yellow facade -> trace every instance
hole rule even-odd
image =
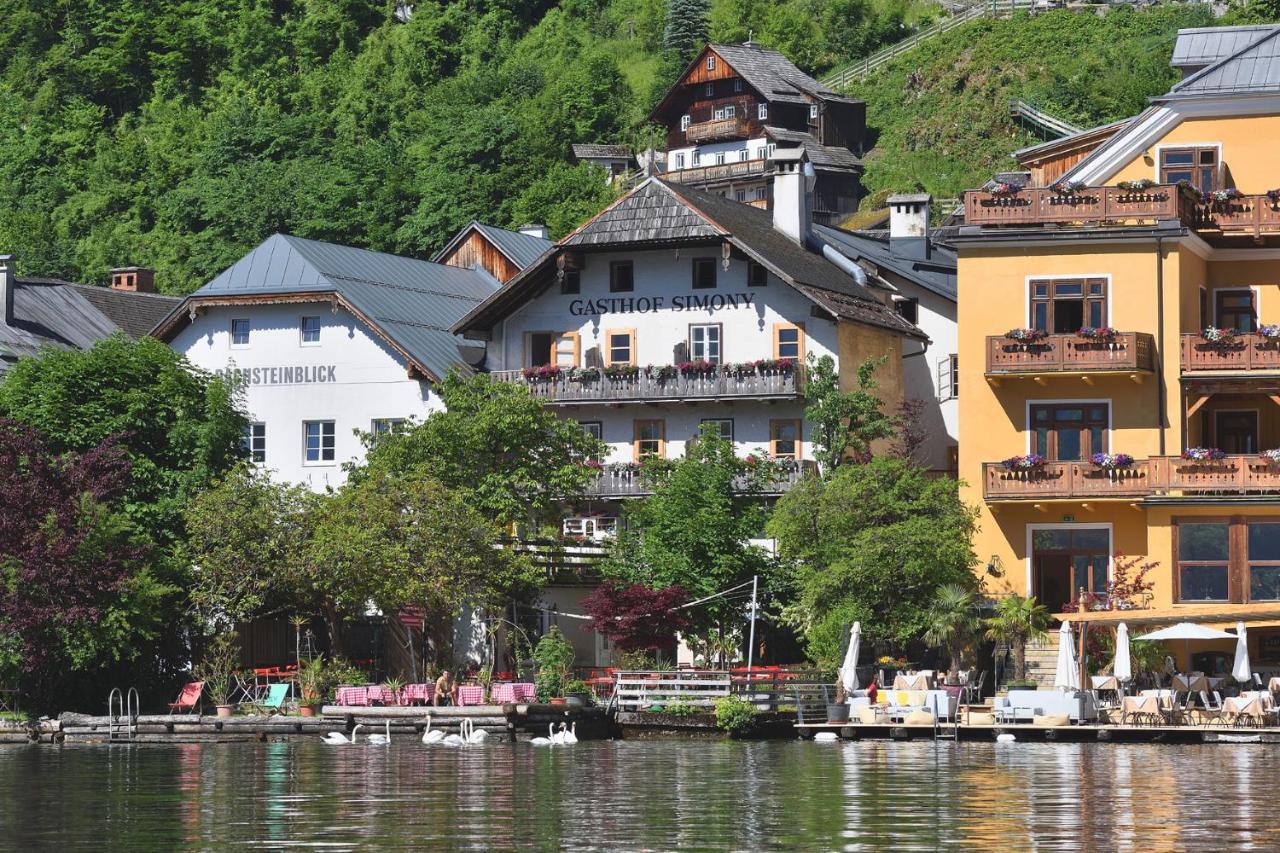
[[[1199,621],[1233,625],[1237,618],[1262,629],[1260,642],[1271,643],[1266,626],[1280,625],[1280,565],[1273,569],[1262,558],[1268,536],[1280,530],[1280,467],[1261,454],[1280,447],[1280,349],[1255,334],[1241,335],[1220,353],[1202,339],[1201,330],[1253,311],[1253,325],[1280,324],[1280,233],[1237,236],[1189,222],[1151,221],[1035,225],[1014,229],[1004,224],[966,227],[959,239],[960,473],[964,500],[980,509],[976,572],[990,593],[1064,594],[1062,579],[1071,578],[1069,599],[1088,583],[1103,590],[1081,548],[1060,531],[1086,533],[1081,542],[1103,541],[1109,554],[1135,556],[1158,562],[1144,610],[1153,621],[1174,621],[1182,611]],[[1121,369],[1103,364],[1077,368],[989,363],[992,351],[1019,350],[1003,333],[1035,325],[1033,281],[1106,281],[1105,324],[1121,332],[1150,336],[1153,356],[1149,369]],[[1181,120],[1158,141],[1136,152],[1104,184],[1157,176],[1159,151],[1184,145],[1213,146],[1221,153],[1219,186],[1260,194],[1280,184],[1274,154],[1280,115]],[[1239,480],[1220,485],[1180,456],[1185,448],[1231,443],[1228,459],[1214,465],[1239,473]],[[1100,442],[1091,449],[1131,455],[1142,478],[1124,481],[1094,467],[1076,444]],[[1217,538],[1226,530],[1224,566],[1192,562],[1193,544],[1178,550],[1179,535]],[[1033,474],[1010,473],[994,463],[1047,446],[1065,451]],[[1069,419],[1093,403],[1105,407],[1106,424],[1084,440]],[[1258,352],[1259,364],[1230,363],[1226,350]],[[1058,329],[1049,349],[1082,341],[1074,332]],[[1051,424],[1037,434],[1032,409]],[[1056,611],[1065,602],[1046,601]]]

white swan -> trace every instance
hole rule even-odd
[[[570,745],[578,743],[578,739],[576,736],[576,721],[565,731],[565,724],[561,723],[561,743],[564,745]]]
[[[815,742],[832,742],[838,740],[838,735],[833,732],[824,731],[816,733],[813,738]]]
[[[426,726],[422,738],[422,743],[426,745],[432,745],[437,744],[443,740],[445,736],[444,732],[439,729],[431,731],[431,716],[427,715]]]
[[[542,737],[535,737],[529,742],[534,746],[553,746],[557,745],[556,736],[554,730],[554,724],[549,724],[549,733],[550,737],[546,738]]]
[[[466,745],[467,741],[465,735],[467,721],[464,720],[459,723],[459,734],[449,734],[439,742],[443,745],[453,747],[458,747]]]
[[[467,728],[465,736],[468,744],[474,745],[483,744],[490,734],[485,729],[476,730],[473,721],[466,721]]]
[[[389,719],[384,720],[385,729],[385,733],[381,734],[372,734],[367,737],[367,741],[371,744],[376,745],[389,745],[391,739],[389,725]]]
[[[332,731],[323,736],[323,743],[330,745],[350,745],[356,742],[356,734],[361,726],[358,723],[353,729],[349,740],[342,732]]]

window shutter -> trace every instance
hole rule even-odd
[[[947,355],[938,359],[936,363],[937,389],[937,395],[940,400],[945,401],[950,399],[950,359]]]
[[[673,348],[673,362],[678,364],[689,360],[688,353],[688,344],[684,340],[675,344]]]
[[[587,349],[585,353],[585,366],[598,369],[604,366],[600,348],[595,346]]]

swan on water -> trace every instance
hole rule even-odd
[[[349,740],[342,732],[332,731],[323,736],[323,742],[329,745],[346,745],[355,744],[357,733],[361,725],[357,724],[353,729]]]
[[[466,721],[467,728],[465,737],[468,744],[483,744],[489,735],[485,729],[476,730],[472,721]]]
[[[453,747],[464,746],[467,742],[465,736],[467,721],[464,720],[459,723],[459,734],[448,734],[439,742],[443,745]]]
[[[427,715],[426,726],[422,738],[422,743],[428,745],[438,744],[444,739],[445,733],[439,729],[431,731],[431,716]]]
[[[529,742],[534,746],[552,746],[557,745],[556,736],[554,730],[554,724],[549,724],[549,737],[535,737]]]
[[[1002,733],[997,735],[996,740],[997,743],[1012,743],[1016,741],[1016,737],[1011,733]]]
[[[819,732],[815,734],[813,740],[816,742],[832,742],[838,740],[838,735],[833,732],[823,731],[825,732]]]
[[[576,721],[566,730],[564,722],[561,725],[561,744],[566,745],[570,745],[578,743],[578,739],[576,736]]]
[[[385,732],[381,734],[372,734],[367,737],[367,741],[371,744],[378,745],[389,745],[391,739],[389,725],[389,719],[384,720]]]

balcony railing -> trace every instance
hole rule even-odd
[[[619,498],[640,497],[652,494],[652,489],[641,479],[639,466],[626,464],[606,464],[596,482],[588,487],[584,496],[602,498]],[[808,461],[782,460],[774,462],[778,468],[776,477],[762,490],[767,495],[781,494],[791,489],[808,473],[817,473],[816,463]],[[745,488],[745,482],[738,487]]]
[[[747,136],[749,129],[748,119],[744,116],[693,123],[688,126],[685,131],[686,141],[696,143],[722,139],[742,138]]]
[[[523,371],[499,371],[492,373],[495,380],[524,383],[531,395],[551,404],[567,404],[679,401],[729,399],[768,399],[797,398],[803,394],[805,378],[804,364],[796,364],[788,368],[762,368],[750,373],[725,372],[722,368],[709,372],[689,372],[667,377],[656,376],[643,369],[634,375],[622,378],[609,378],[601,372],[596,378],[585,380],[564,374],[550,378],[525,378]]]
[[[1228,342],[1208,342],[1198,333],[1182,334],[1181,365],[1183,372],[1212,371],[1280,371],[1280,342],[1270,340],[1258,335],[1248,334],[1242,335]]]
[[[674,170],[663,175],[666,179],[676,182],[690,184],[711,183],[715,182],[764,176],[768,162],[761,158],[751,160],[730,162],[719,164]],[[737,153],[729,151],[729,156]]]
[[[1113,340],[1103,341],[1081,338],[1073,334],[1052,335],[1033,343],[1023,343],[1000,336],[988,336],[987,341],[987,361],[986,370],[988,374],[1028,375],[1057,372],[1134,371],[1152,371],[1154,367],[1154,340],[1151,334],[1130,332],[1117,335]]]
[[[1118,498],[1156,496],[1193,496],[1211,494],[1280,494],[1280,465],[1260,455],[1239,455],[1217,460],[1188,460],[1178,456],[1164,456],[1135,461],[1130,467],[1106,470],[1087,462],[1047,462],[1040,468],[1007,471],[1001,463],[986,463],[983,467],[984,496],[987,501]]]

